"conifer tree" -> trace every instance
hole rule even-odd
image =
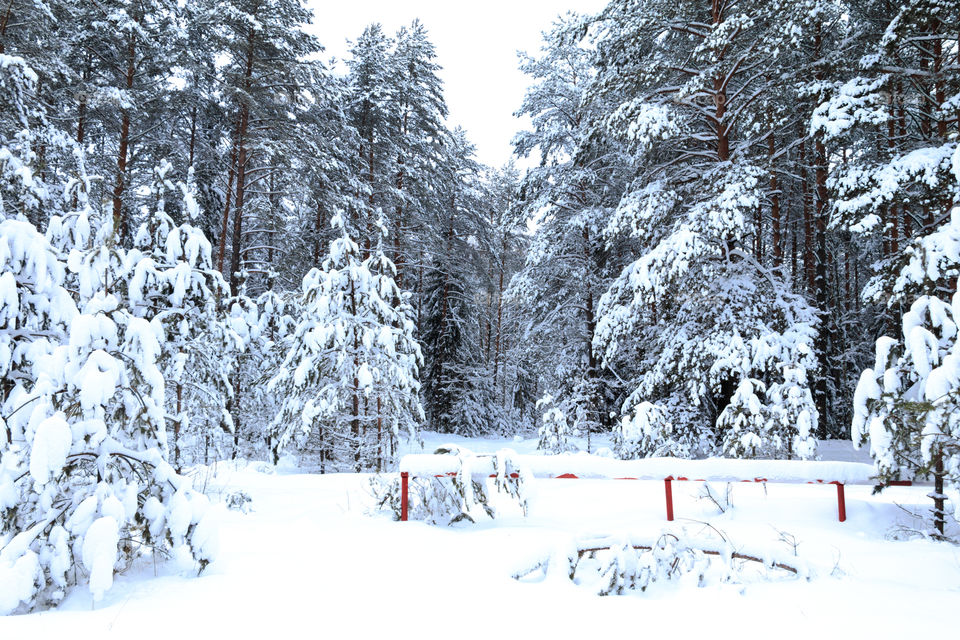
[[[282,392],[281,408],[271,426],[276,456],[291,443],[319,451],[321,471],[347,469],[382,469],[396,453],[396,441],[403,434],[416,440],[423,415],[419,400],[419,370],[423,359],[414,332],[411,308],[394,282],[395,268],[380,247],[363,261],[360,247],[347,236],[344,219],[338,215],[332,222],[343,235],[331,243],[330,252],[322,270],[314,269],[303,279],[303,313],[291,339],[290,348],[276,376],[270,381],[270,390]]]

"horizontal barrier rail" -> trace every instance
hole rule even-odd
[[[799,484],[834,484],[837,488],[838,521],[846,522],[845,485],[872,483],[874,470],[870,464],[844,462],[770,461],[726,459],[688,460],[672,458],[650,458],[642,460],[624,461],[584,456],[523,456],[512,454],[510,458],[516,468],[527,469],[534,478],[561,479],[662,480],[664,484],[667,521],[674,521],[673,489],[672,482],[679,481],[714,482],[739,482]],[[401,487],[401,521],[408,521],[409,477],[455,477],[460,473],[458,456],[416,454],[405,456],[400,463]],[[492,454],[470,457],[470,475],[475,478],[496,477]],[[668,473],[670,468],[687,471],[684,475]],[[898,482],[890,484],[903,485],[910,482]]]

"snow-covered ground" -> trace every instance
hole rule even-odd
[[[321,476],[301,473],[288,462],[277,469],[263,463],[219,464],[215,474],[201,471],[194,477],[217,501],[240,489],[253,498],[249,514],[220,507],[221,555],[198,579],[188,567],[143,563],[127,569],[95,609],[86,587],[77,587],[57,611],[0,618],[0,638],[41,637],[277,637],[296,632],[296,637],[421,638],[483,637],[598,638],[648,635],[680,638],[855,637],[873,638],[920,637],[953,630],[960,599],[960,548],[909,535],[923,525],[907,512],[928,510],[927,487],[897,487],[873,497],[869,486],[847,486],[848,522],[838,523],[833,486],[736,484],[732,494],[733,509],[721,514],[709,501],[696,498],[702,486],[692,482],[675,485],[676,523],[665,522],[662,482],[537,481],[528,518],[510,510],[503,519],[447,527],[395,522],[386,513],[369,513],[368,475],[342,474]],[[793,554],[812,571],[807,581],[775,571],[747,573],[742,581],[701,587],[687,584],[661,586],[626,596],[599,597],[583,586],[555,580],[517,582],[510,576],[578,538],[616,535],[656,538],[663,529],[700,537],[723,535],[744,552]],[[521,453],[532,453],[535,441],[453,439],[454,443],[482,453],[508,446]],[[845,443],[828,443],[820,449],[823,459],[865,461]],[[452,439],[428,434],[426,450]]]

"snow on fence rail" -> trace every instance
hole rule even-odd
[[[535,478],[570,479],[664,480],[667,520],[674,520],[672,482],[679,481],[759,482],[798,484],[834,484],[837,488],[838,518],[841,523],[846,520],[844,485],[849,484],[866,484],[875,482],[875,471],[872,465],[862,463],[830,461],[747,460],[714,458],[702,460],[691,460],[667,457],[636,460],[618,460],[584,455],[526,456],[510,453],[515,466],[528,472]],[[409,477],[440,477],[455,476],[462,472],[462,458],[455,455],[425,454],[412,454],[402,457],[399,466],[401,481],[401,521],[407,521]],[[479,455],[471,459],[469,472],[473,478],[497,477],[493,455]]]

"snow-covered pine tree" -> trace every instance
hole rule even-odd
[[[23,285],[5,278],[3,319],[39,330],[27,351],[22,339],[13,344],[18,374],[14,388],[5,394],[3,409],[4,435],[0,452],[0,491],[3,514],[0,535],[0,574],[12,597],[0,603],[3,613],[58,602],[84,572],[96,602],[112,584],[114,571],[150,549],[161,555],[165,550],[196,559],[202,569],[216,554],[216,537],[210,521],[203,519],[208,501],[169,465],[164,406],[165,386],[160,366],[162,326],[139,316],[124,304],[141,296],[136,287],[130,288],[141,259],[138,251],[128,252],[97,243],[112,237],[112,218],[105,218],[102,229],[90,228],[88,209],[64,223],[54,219],[50,233],[69,254],[65,264],[56,248],[26,222],[6,221],[0,244],[11,273],[19,274]],[[66,290],[79,292],[79,313]],[[16,290],[21,286],[32,292],[25,296]]]
[[[524,216],[537,220],[537,230],[526,253],[525,263],[511,282],[509,298],[524,306],[524,342],[530,345],[534,361],[550,363],[539,372],[547,388],[556,389],[561,403],[569,407],[578,429],[587,434],[609,424],[612,379],[604,372],[591,346],[597,322],[596,306],[612,275],[609,257],[616,248],[605,242],[601,233],[623,187],[621,168],[627,165],[618,141],[588,129],[591,122],[603,117],[603,104],[585,92],[594,74],[592,51],[579,32],[586,19],[567,13],[546,32],[539,57],[522,56],[521,68],[533,81],[519,113],[531,116],[534,130],[521,132],[513,141],[520,156],[539,154],[542,163],[528,171],[522,186]]]
[[[960,196],[960,189],[951,174],[951,159],[957,148],[957,140],[948,134],[951,121],[958,118],[954,105],[960,104],[960,74],[949,50],[957,44],[957,31],[947,27],[960,21],[960,9],[955,2],[940,0],[911,0],[900,5],[891,17],[886,3],[866,2],[855,4],[858,20],[879,25],[862,51],[861,72],[836,88],[816,112],[811,128],[849,147],[851,158],[831,177],[830,186],[838,192],[837,222],[875,242],[879,260],[863,294],[866,301],[886,305],[890,332],[915,295],[932,294],[948,298],[953,292],[949,279],[958,265],[930,263],[940,276],[925,280],[908,272],[907,264],[916,265],[927,246],[926,236],[949,224],[950,209]],[[928,289],[917,286],[924,284],[935,287]]]
[[[724,425],[717,422],[744,379],[770,380],[789,362],[813,371],[817,363],[806,356],[816,339],[817,316],[802,297],[791,294],[781,275],[758,261],[752,246],[759,229],[755,213],[766,197],[766,150],[760,143],[768,124],[751,97],[764,89],[765,72],[772,72],[778,49],[785,46],[781,5],[762,1],[731,4],[616,0],[601,14],[597,31],[598,72],[587,94],[608,104],[592,126],[620,138],[630,151],[637,176],[624,193],[604,233],[611,239],[630,239],[638,257],[625,267],[600,300],[594,347],[606,365],[625,376],[633,389],[623,406],[625,411],[642,401],[655,402],[668,410],[670,422],[689,431],[682,439],[699,444],[693,453],[709,451],[723,440]]]
[[[960,308],[960,292],[955,292],[951,300],[943,300],[944,279],[952,281],[955,287],[957,269],[960,264],[960,204],[952,208],[950,220],[939,229],[919,239],[907,252],[908,260],[896,280],[895,297],[910,291],[928,292],[915,300],[902,319],[900,340],[885,336],[877,340],[875,366],[863,372],[855,393],[852,435],[856,447],[869,442],[881,484],[904,475],[933,475],[935,482],[933,520],[939,536],[945,533],[945,490],[951,490],[955,517],[960,518],[960,363],[960,344],[957,313]],[[959,148],[953,153],[952,170],[955,180],[960,184],[960,152]]]
[[[424,242],[429,222],[427,216],[435,195],[432,191],[439,180],[439,171],[442,164],[442,142],[446,133],[444,122],[447,112],[442,83],[438,76],[440,67],[436,61],[437,54],[424,25],[415,19],[410,25],[399,30],[395,38],[395,46],[388,63],[393,72],[391,98],[396,103],[395,146],[397,151],[395,185],[396,189],[396,202],[393,213],[393,229],[390,235],[394,263],[397,268],[397,284],[403,288],[412,289],[403,279],[408,263],[414,262],[413,247]]]
[[[246,442],[254,453],[264,452],[272,453],[271,431],[262,426],[270,424],[280,409],[281,402],[268,388],[268,382],[279,368],[290,348],[290,341],[296,329],[296,318],[301,317],[300,298],[293,292],[278,293],[267,291],[260,295],[254,303],[254,311],[245,322],[239,317],[235,320],[247,323],[243,352],[240,358],[237,378],[242,392],[234,399],[239,405],[236,412],[243,417],[243,423],[236,426],[238,443]]]
[[[904,475],[915,476],[933,475],[936,484],[930,496],[934,501],[933,522],[939,536],[945,533],[945,491],[950,490],[955,518],[960,516],[960,392],[960,346],[956,313],[960,300],[959,293],[950,304],[932,296],[921,296],[903,318],[902,338],[898,340],[884,337],[877,341],[877,358],[874,368],[864,371],[856,391],[852,435],[856,445],[869,442],[881,485]]]
[[[221,303],[227,296],[227,285],[212,263],[212,247],[199,229],[188,223],[177,226],[167,212],[168,200],[175,196],[184,202],[182,208],[192,220],[200,219],[200,211],[190,185],[172,183],[173,166],[163,160],[154,170],[154,179],[150,187],[151,207],[144,206],[140,216],[144,221],[134,235],[134,248],[129,255],[138,262],[130,280],[129,296],[133,313],[160,324],[163,329],[161,365],[167,384],[167,403],[173,438],[172,462],[179,472],[183,460],[181,456],[181,434],[190,438],[184,445],[194,451],[204,448],[203,463],[209,462],[208,450],[212,443],[216,448],[218,433],[233,431],[231,418],[226,408],[232,396],[230,377],[236,359],[243,346],[240,338],[228,325]]]
[[[319,453],[321,469],[382,469],[395,456],[397,439],[403,434],[416,440],[423,415],[419,400],[419,371],[423,359],[414,332],[412,309],[394,282],[395,268],[379,247],[364,261],[359,246],[348,237],[342,215],[337,215],[331,222],[343,235],[331,243],[329,255],[322,268],[310,271],[303,281],[303,311],[293,335],[290,348],[276,376],[270,382],[269,390],[282,396],[281,407],[271,426],[275,456],[293,442],[302,450],[311,448]]]
[[[0,100],[0,220],[20,218],[37,222],[39,205],[48,201],[47,189],[40,177],[37,164],[35,121],[41,112],[35,105],[34,94],[38,79],[36,74],[24,59],[0,53],[0,92],[3,96]]]
[[[228,174],[218,253],[218,266],[222,265],[233,295],[239,295],[243,271],[253,264],[269,261],[255,256],[255,248],[273,247],[274,228],[251,225],[256,218],[251,211],[265,210],[277,216],[276,199],[270,204],[271,189],[262,187],[272,173],[270,164],[288,152],[297,156],[301,131],[295,124],[310,88],[325,75],[316,57],[320,50],[319,42],[302,27],[311,21],[312,11],[299,0],[225,0],[207,3],[207,10],[217,15],[213,46],[225,54],[227,63],[222,69],[222,91],[233,104],[230,151],[227,155]],[[318,99],[327,95],[322,87],[315,92]],[[230,261],[225,261],[229,245]]]
[[[357,131],[359,147],[355,166],[364,183],[364,190],[360,196],[364,204],[350,223],[356,226],[355,236],[364,242],[364,260],[369,254],[380,215],[394,209],[397,195],[398,158],[402,163],[405,153],[398,146],[402,126],[401,105],[394,98],[394,87],[398,74],[409,72],[393,67],[390,51],[394,43],[384,32],[379,22],[367,26],[351,48],[348,64],[350,68],[348,102],[348,112],[351,124]]]

